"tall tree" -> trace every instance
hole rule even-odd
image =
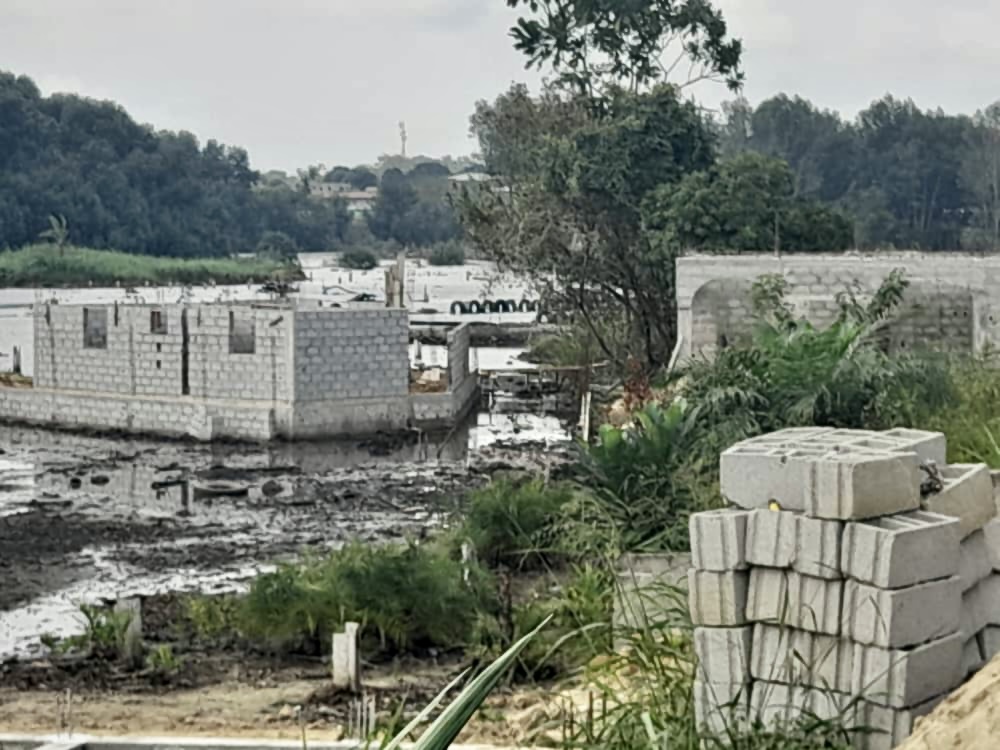
[[[967,151],[962,167],[961,182],[974,199],[975,222],[963,237],[963,244],[973,249],[983,249],[1000,250],[1000,102],[996,102],[985,109],[977,112],[973,119],[975,127],[969,134]]]

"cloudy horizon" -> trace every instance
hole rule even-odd
[[[516,80],[538,86],[539,73],[524,70],[522,55],[514,51],[506,32],[517,15],[500,0],[179,0],[138,4],[123,0],[0,0],[0,69],[33,78],[46,94],[64,91],[120,103],[136,119],[161,129],[184,130],[248,149],[254,168],[287,170],[319,162],[327,165],[371,163],[382,153],[399,153],[399,121],[406,121],[409,154],[461,156],[476,150],[468,135],[468,118],[477,100],[493,98]],[[1000,51],[990,38],[1000,10],[961,0],[945,7],[920,0],[849,0],[835,7],[812,0],[720,0],[732,34],[745,42],[746,97],[755,103],[781,92],[800,95],[849,118],[886,93],[915,100],[921,108],[970,113],[1000,98],[987,72],[1000,69]],[[698,87],[698,99],[713,109],[732,95],[719,85]]]

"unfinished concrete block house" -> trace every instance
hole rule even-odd
[[[223,438],[259,440],[355,436],[386,430],[447,427],[466,415],[478,396],[477,376],[468,366],[469,338],[467,326],[456,326],[448,335],[449,366],[439,392],[410,393],[409,319],[405,309],[321,307],[317,302],[298,300],[264,303],[59,305],[39,303],[34,310],[34,375],[32,388],[0,388],[0,420],[58,426],[91,428],[195,437],[204,440]]]

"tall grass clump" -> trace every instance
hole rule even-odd
[[[316,653],[327,649],[331,634],[348,621],[360,622],[369,650],[387,654],[431,648],[460,648],[466,643],[482,598],[474,578],[469,585],[463,579],[462,565],[434,547],[414,545],[372,547],[354,543],[321,558],[281,566],[276,572],[256,578],[242,603],[241,626],[245,635],[289,649]]]
[[[701,461],[694,450],[699,435],[697,422],[692,418],[685,401],[677,400],[665,407],[649,403],[635,415],[632,423],[621,428],[605,425],[601,427],[597,442],[582,449],[581,466],[590,494],[580,498],[569,514],[571,525],[578,533],[567,532],[567,539],[582,540],[585,549],[587,539],[605,544],[604,554],[610,547],[619,552],[636,551],[680,550],[688,547],[688,514],[714,506],[719,502],[712,473],[714,465]]]
[[[301,276],[301,271],[287,263],[265,258],[172,258],[138,255],[115,251],[68,247],[61,253],[53,245],[39,244],[17,250],[0,252],[0,286],[16,287],[93,285],[157,285],[206,283],[233,284],[267,280],[276,276],[293,279]]]
[[[556,555],[554,529],[563,509],[574,498],[574,490],[570,485],[561,483],[547,484],[540,479],[519,482],[508,479],[499,479],[484,488],[471,492],[462,513],[464,518],[459,536],[471,542],[479,560],[490,567],[504,566],[521,570],[537,569],[553,561]]]

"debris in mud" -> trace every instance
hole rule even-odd
[[[246,497],[249,493],[249,486],[237,482],[221,480],[207,482],[197,482],[192,485],[193,494],[195,498],[204,497]]]
[[[284,491],[284,486],[279,482],[273,479],[267,481],[262,485],[261,490],[262,494],[267,497],[273,497],[282,494]]]
[[[93,475],[90,480],[91,484],[97,486],[101,486],[106,485],[110,482],[110,478],[106,475]]]

